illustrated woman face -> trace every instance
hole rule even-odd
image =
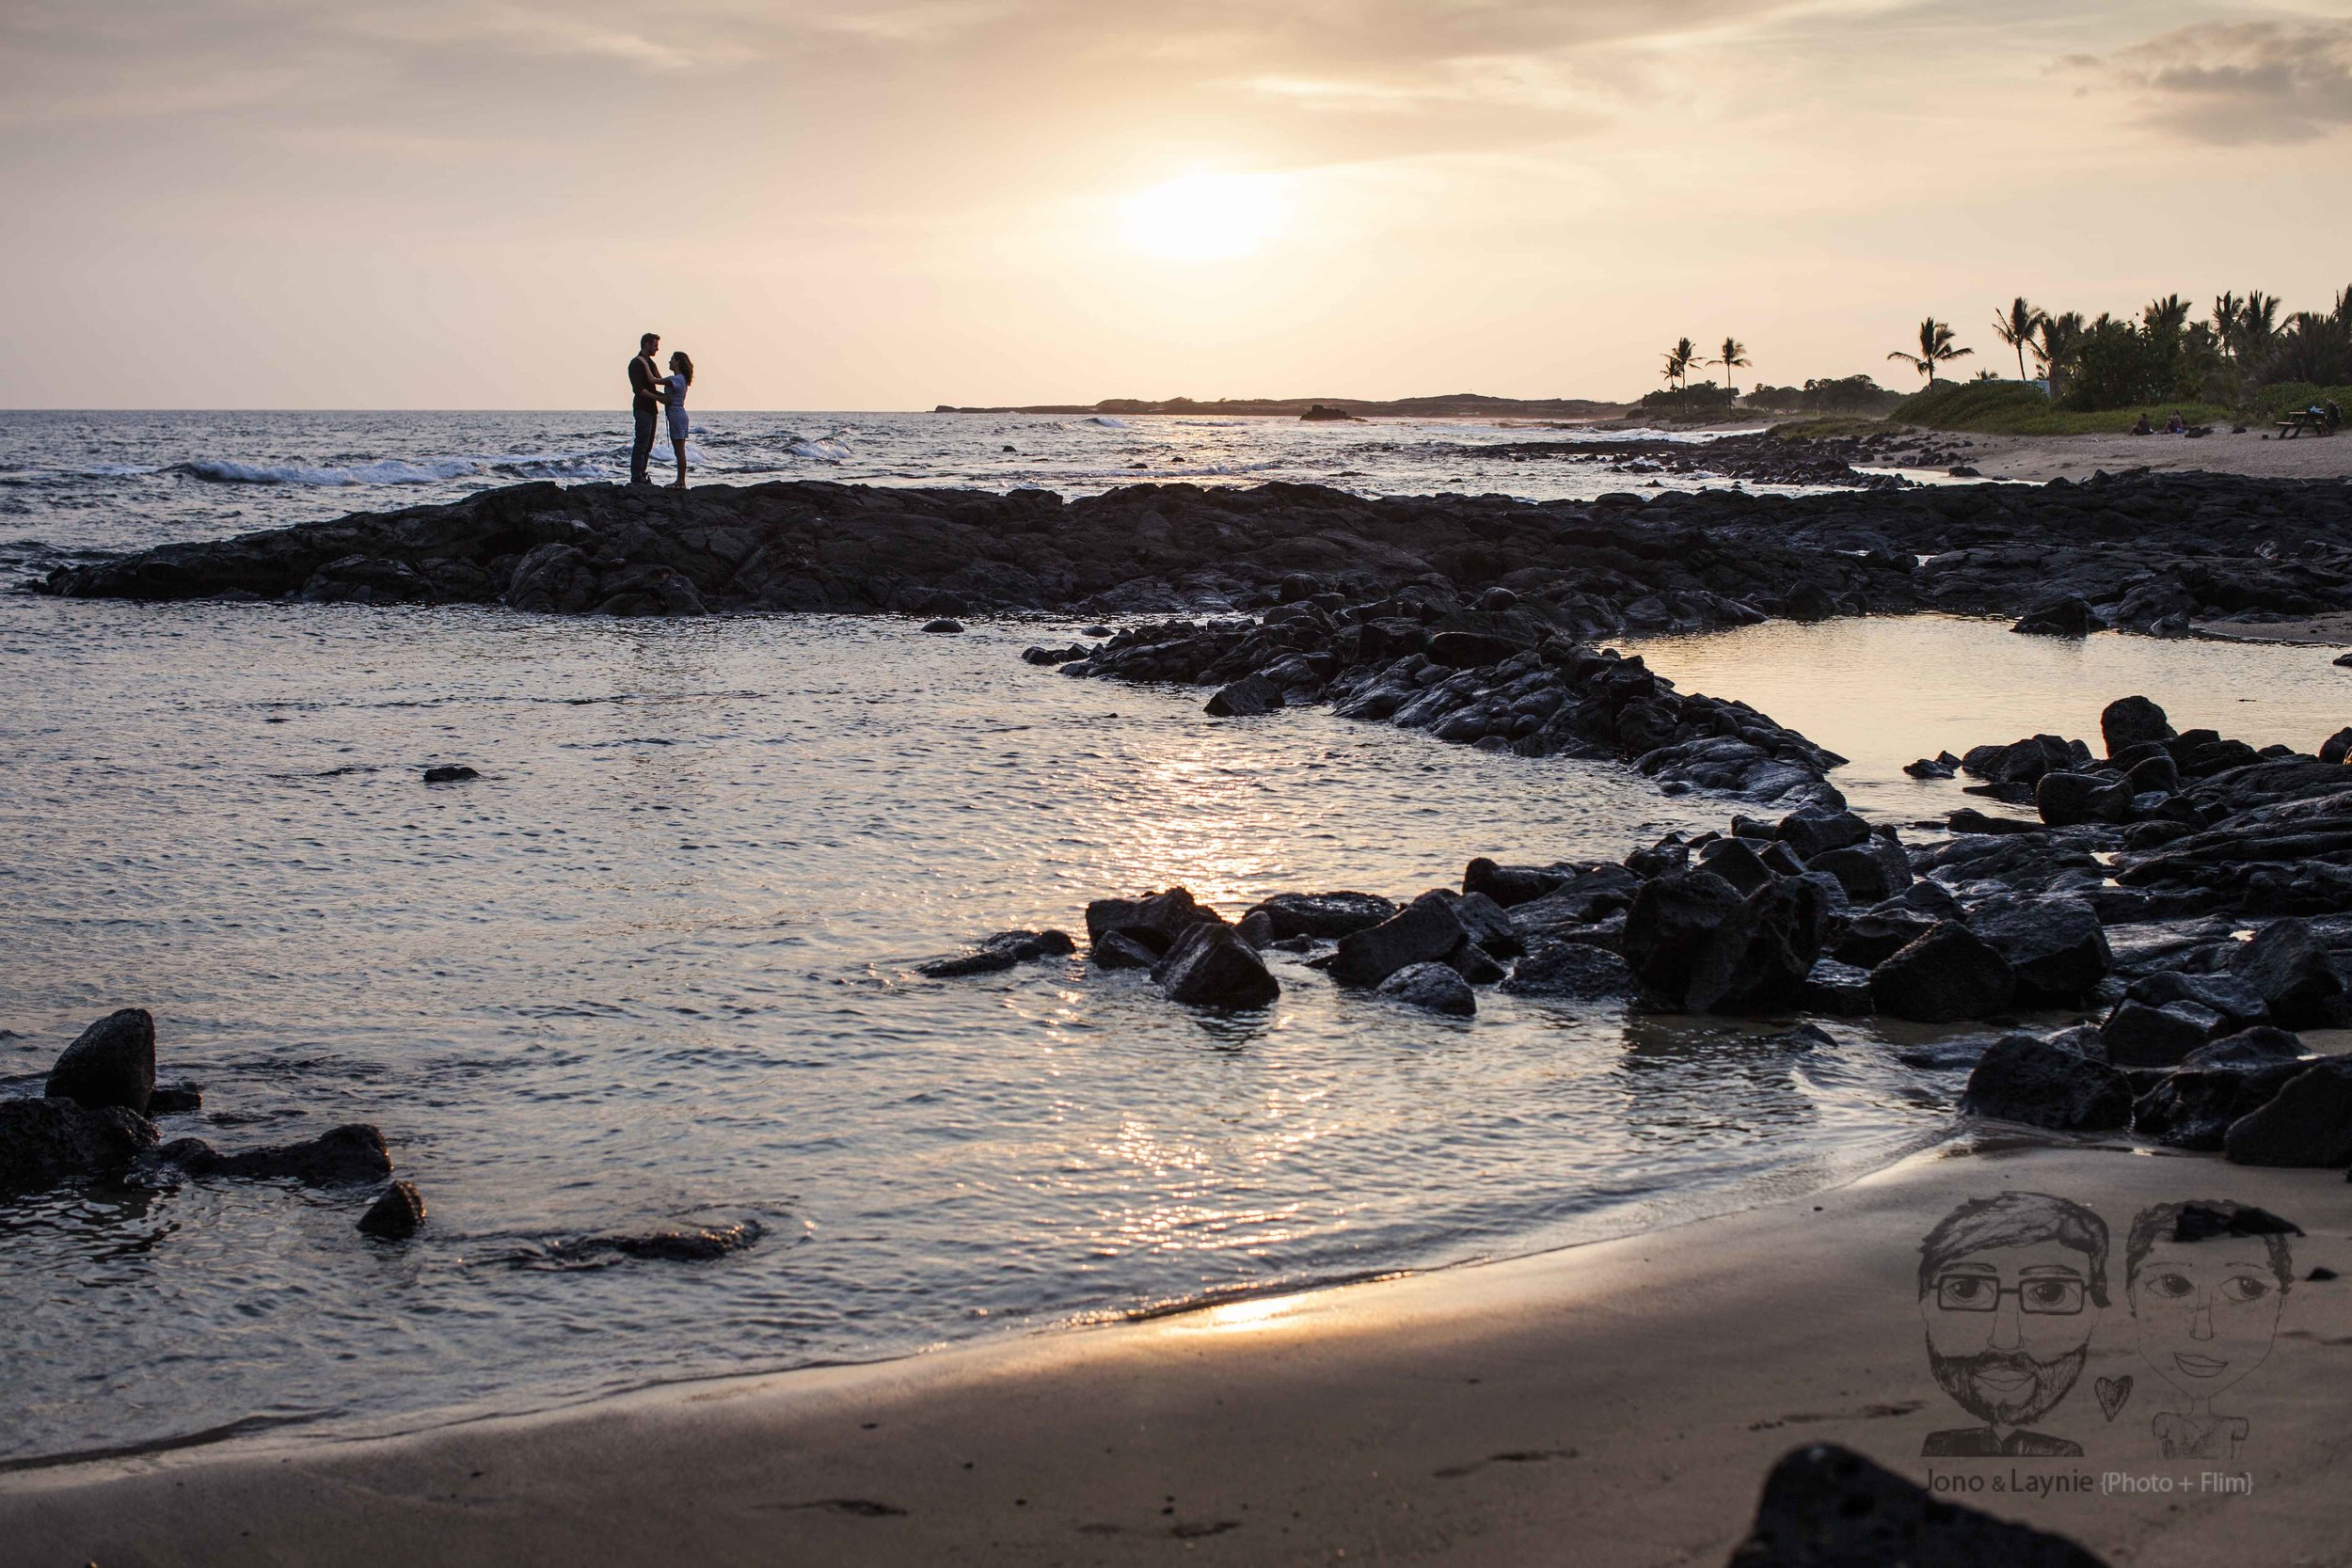
[[[2266,1247],[2258,1241],[2231,1239],[2185,1244],[2159,1241],[2130,1274],[2128,1292],[2143,1358],[2165,1381],[2195,1400],[2206,1400],[2239,1381],[2265,1359],[2272,1348],[2285,1292]]]

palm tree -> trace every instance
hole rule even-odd
[[[2144,327],[2151,336],[2170,338],[2178,336],[2185,328],[2190,309],[2189,303],[2175,293],[2152,301],[2143,309],[2142,317]]]
[[[2278,314],[2281,303],[2279,297],[2250,290],[2240,310],[2238,338],[2241,355],[2249,359],[2258,359],[2269,350],[2278,334]]]
[[[2240,316],[2244,302],[2233,292],[2226,292],[2215,299],[2211,317],[2214,338],[2224,355],[2233,359],[2236,358],[2241,337]]]
[[[2066,364],[2085,328],[2080,312],[2069,311],[2054,317],[2043,314],[2030,345],[2050,385],[2051,395],[2056,398],[2060,392]]]
[[[1664,374],[1670,386],[1678,389],[1687,385],[1687,374],[1694,365],[1703,363],[1695,344],[1690,338],[1684,336],[1664,356]]]
[[[1994,325],[1996,338],[2016,352],[2021,382],[2026,381],[2025,354],[2038,327],[2046,318],[2046,314],[2021,296],[2014,298],[2005,315],[1996,315]]]
[[[1930,316],[1920,323],[1918,339],[1920,353],[1916,356],[1901,351],[1891,352],[1887,358],[1906,362],[1921,372],[1931,387],[1937,365],[1973,354],[1973,349],[1953,347],[1951,326]]]
[[[1746,356],[1744,345],[1732,337],[1726,337],[1721,347],[1721,356],[1712,362],[1725,368],[1725,380],[1727,388],[1733,380],[1732,372],[1738,369],[1750,367],[1752,362]]]

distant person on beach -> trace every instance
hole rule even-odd
[[[657,419],[661,401],[661,379],[655,356],[660,341],[658,334],[647,332],[641,337],[639,354],[628,362],[628,374],[631,390],[634,425],[630,483],[649,483],[649,465],[657,430]]]
[[[2143,436],[2154,433],[2149,414],[2143,411],[2138,417],[2130,433],[2136,436]]]
[[[686,409],[687,393],[693,377],[693,363],[682,350],[670,356],[671,374],[666,378],[664,401],[667,408],[667,420],[677,473],[674,488],[687,488],[687,445],[690,430],[689,418]]]
[[[2184,434],[2187,426],[2183,416],[2176,410],[2169,418],[2166,433],[2176,435]]]

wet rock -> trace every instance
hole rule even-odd
[[[1912,778],[1925,780],[1947,780],[1954,777],[1957,770],[1957,759],[1947,762],[1940,758],[1921,758],[1904,766],[1902,771]]]
[[[201,1086],[194,1084],[178,1084],[157,1086],[150,1100],[147,1115],[151,1117],[192,1113],[200,1110],[203,1102]]]
[[[2192,974],[2165,970],[2135,979],[2126,990],[2127,1000],[2158,1007],[2176,1003],[2193,1003],[2212,1010],[2221,1020],[2223,1033],[2234,1035],[2268,1021],[2267,1004],[2253,989],[2231,974]],[[2295,1040],[2294,1035],[2269,1028],[2264,1035]]]
[[[1107,937],[1118,934],[1156,957],[1165,955],[1184,932],[1195,925],[1224,926],[1224,918],[1214,910],[1199,904],[1187,888],[1178,886],[1136,899],[1105,899],[1089,902],[1085,912],[1089,942],[1099,952]]]
[[[1900,845],[1885,837],[1874,836],[1862,844],[1822,851],[1810,857],[1807,869],[1833,877],[1851,902],[1867,906],[1880,903],[1911,884],[1914,873]]]
[[[62,1181],[102,1176],[122,1168],[157,1143],[156,1130],[142,1117],[119,1105],[91,1110],[70,1099],[0,1099],[0,1194],[32,1191]]]
[[[1265,914],[1279,942],[1299,937],[1336,940],[1395,917],[1398,906],[1385,897],[1358,892],[1339,891],[1316,894],[1282,893],[1262,901],[1248,912]]]
[[[584,614],[597,599],[599,587],[596,569],[586,553],[573,545],[552,542],[532,547],[516,562],[502,598],[510,609],[545,613]]]
[[[2027,1033],[2007,1035],[1987,1049],[1972,1071],[1961,1105],[1971,1114],[2060,1131],[2112,1131],[2130,1125],[2133,1099],[2128,1079],[2117,1069]]]
[[[428,784],[437,784],[469,781],[481,777],[477,770],[466,765],[441,765],[425,768],[421,781]]]
[[[149,1113],[155,1085],[155,1036],[151,1014],[141,1008],[122,1008],[88,1025],[61,1053],[49,1073],[44,1091],[49,1098],[70,1100],[92,1111],[116,1105],[143,1117]]]
[[[626,1259],[647,1261],[693,1263],[716,1261],[755,1244],[765,1234],[764,1227],[753,1221],[728,1226],[691,1229],[673,1229],[589,1237],[563,1243],[541,1254],[524,1254],[512,1260],[527,1267],[570,1267]]]
[[[2272,923],[2232,955],[2228,971],[2264,999],[2273,1022],[2289,1030],[2323,1026],[2337,1022],[2344,1014],[2344,980],[2326,948],[2317,942],[2307,921],[2284,918]]]
[[[1236,934],[1254,950],[1263,952],[1273,945],[1277,940],[1273,921],[1263,910],[1253,909],[1246,913],[1235,926]]]
[[[1774,881],[1775,874],[1756,849],[1738,838],[1718,839],[1701,847],[1695,860],[1699,867],[1724,879],[1744,896]]]
[[[1252,675],[1225,686],[1212,696],[1205,705],[1205,711],[1215,717],[1253,717],[1279,709],[1285,705],[1283,687],[1263,675]]]
[[[2233,1163],[2265,1166],[2334,1167],[2352,1164],[2352,1059],[2338,1057],[2312,1064],[2287,1080],[2269,1101],[2232,1124],[2225,1134],[2224,1151]]]
[[[1689,991],[1692,971],[1708,938],[1742,906],[1742,895],[1723,879],[1704,870],[1665,874],[1644,884],[1628,911],[1623,955],[1639,980],[1664,998],[1681,998]]]
[[[1939,915],[1883,903],[1850,918],[1834,941],[1831,955],[1840,962],[1867,970],[1874,969],[1947,919],[1958,919],[1957,915]]]
[[[1967,924],[2009,962],[2017,983],[2016,1002],[2026,1006],[2057,1006],[2084,1004],[2112,969],[2112,955],[2098,915],[2085,899],[2049,895],[1985,905],[1974,911]]]
[[[1604,1001],[1631,998],[1639,984],[1622,956],[1585,942],[1543,942],[1519,959],[1499,989],[1509,994],[1565,1000]]]
[[[2332,734],[2318,749],[2317,755],[2320,762],[2343,766],[2352,755],[2352,726],[2347,726]]]
[[[2011,626],[2012,632],[2080,640],[2093,632],[2107,629],[2107,623],[2097,614],[2090,604],[2079,596],[2068,596],[2046,602],[2029,610]]]
[[[1799,1005],[1807,1010],[1841,1017],[1866,1017],[1877,1010],[1870,992],[1868,970],[1827,958],[1819,959],[1805,976],[1797,997]]]
[[[1379,983],[1376,994],[1446,1015],[1466,1017],[1474,1015],[1477,1009],[1474,992],[1470,983],[1453,968],[1441,962],[1421,962],[1399,969]]]
[[[1472,986],[1491,985],[1504,978],[1508,972],[1501,961],[1476,943],[1466,939],[1445,957],[1441,961]]]
[[[1152,974],[1173,1001],[1191,1006],[1230,1008],[1262,1007],[1274,1002],[1281,988],[1257,954],[1230,926],[1195,924],[1185,928]]]
[[[2263,1024],[2242,1031],[2201,1047],[2183,1059],[2182,1067],[2195,1069],[2264,1066],[2304,1059],[2310,1054],[2303,1041],[2294,1033]]]
[[[946,635],[961,634],[966,629],[962,623],[952,617],[943,616],[928,620],[921,628],[924,633]]]
[[[2042,821],[2049,826],[2063,827],[2090,822],[2122,823],[2131,815],[2132,792],[2124,783],[2097,775],[2059,771],[2042,774],[2035,786],[2034,802]]]
[[[1751,894],[1698,943],[1679,1003],[1691,1010],[1704,1012],[1751,1011],[1794,1003],[1820,953],[1828,911],[1820,890],[1802,879],[1775,880]]]
[[[1090,943],[1089,959],[1095,966],[1108,970],[1154,968],[1160,960],[1160,955],[1130,937],[1117,932],[1109,932]]]
[[[1728,1568],[2104,1568],[2099,1559],[2064,1537],[2007,1521],[1931,1495],[1929,1491],[1844,1448],[1821,1443],[1796,1449],[1780,1459],[1767,1478],[1750,1532],[1732,1551]]]
[[[1507,911],[1482,893],[1469,893],[1453,899],[1453,910],[1469,941],[1499,959],[1516,958],[1525,951],[1525,943]]]
[[[2129,696],[2109,704],[2101,716],[2101,733],[2110,759],[2134,746],[2170,739],[2175,735],[2164,709],[2144,696]]]
[[[427,1215],[426,1206],[414,1184],[405,1180],[394,1180],[356,1224],[361,1233],[387,1240],[402,1240],[414,1235]]]
[[[175,1166],[191,1175],[258,1179],[291,1179],[306,1185],[324,1186],[379,1181],[389,1176],[393,1167],[381,1132],[371,1124],[345,1124],[310,1140],[224,1154],[200,1138],[182,1138],[157,1147],[148,1158],[152,1164]]]
[[[2015,993],[2015,976],[2009,963],[1996,949],[1960,924],[1943,921],[1872,969],[1870,986],[1873,998],[1882,1012],[1920,1022],[1954,1022],[1985,1018],[2010,1007]]]
[[[2133,1114],[2134,1131],[2169,1146],[2198,1152],[2221,1152],[2230,1126],[2272,1101],[2288,1080],[2306,1070],[2302,1060],[2272,1060],[2249,1063],[2241,1061],[2200,1067],[2186,1061],[2136,1099]]]
[[[1822,852],[1867,844],[1873,835],[1866,820],[1851,811],[1804,810],[1782,818],[1774,835],[1808,864]]]
[[[971,952],[919,963],[916,972],[931,978],[949,978],[1002,972],[1022,963],[1051,956],[1068,956],[1075,952],[1075,945],[1069,934],[1053,928],[1040,931],[1014,930],[996,933],[978,943]]]
[[[1413,964],[1443,960],[1467,936],[1446,895],[1435,892],[1422,895],[1392,918],[1377,926],[1352,932],[1341,938],[1329,972],[1340,984],[1374,988],[1397,971]]]
[[[307,581],[296,596],[304,602],[375,605],[426,602],[436,597],[427,579],[405,561],[352,554],[322,565]]]
[[[2194,1002],[2181,1001],[2157,1007],[2128,1000],[2114,1009],[2101,1030],[2109,1059],[2119,1066],[2166,1068],[2176,1066],[2190,1053],[2217,1038],[2224,1023],[2219,1014]]]
[[[1505,866],[1485,857],[1471,860],[1465,868],[1462,892],[1482,894],[1505,909],[1535,901],[1558,890],[1571,879],[1572,872],[1557,867]]]

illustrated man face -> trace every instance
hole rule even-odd
[[[1931,1368],[1939,1386],[1967,1412],[1994,1428],[2025,1427],[2056,1406],[2074,1386],[2087,1360],[2089,1341],[2106,1301],[2106,1230],[2096,1215],[2062,1199],[2033,1194],[2010,1194],[1963,1205],[1931,1231],[1922,1248],[1918,1295]]]
[[[2153,1371],[2191,1400],[2205,1401],[2244,1378],[2270,1354],[2292,1273],[2285,1240],[2276,1236],[2222,1236],[2192,1243],[2170,1239],[2180,1205],[2151,1211],[2135,1224],[2127,1261],[2127,1296],[2137,1329],[2140,1354]]]

